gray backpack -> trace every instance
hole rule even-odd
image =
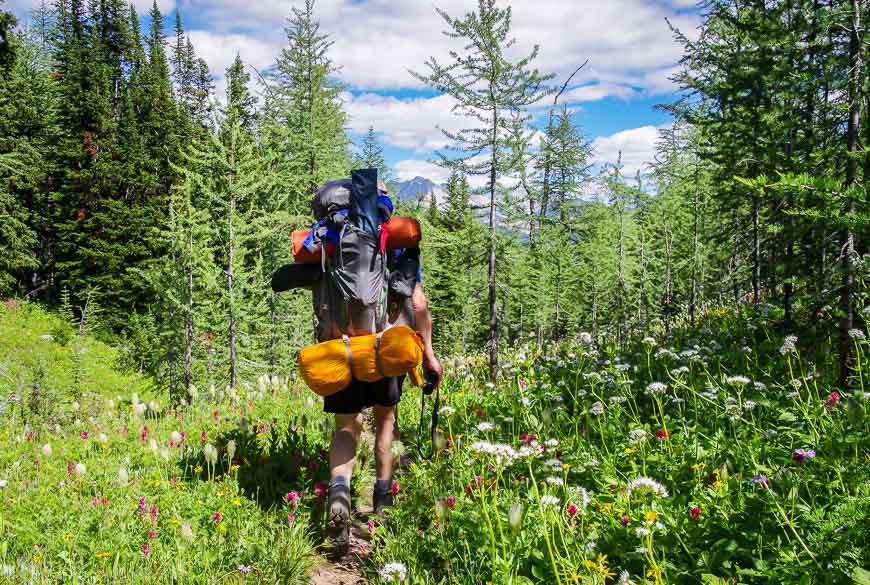
[[[414,328],[413,308],[410,301],[419,264],[419,250],[413,249],[396,254],[386,249],[386,233],[380,227],[392,214],[392,204],[379,195],[377,187],[377,169],[352,171],[352,178],[325,183],[315,194],[312,210],[318,219],[305,244],[312,251],[320,250],[324,276],[314,289],[314,309],[317,321],[316,336],[320,342],[342,337],[364,335],[381,332],[400,323]]]

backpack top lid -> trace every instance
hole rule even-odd
[[[312,205],[312,211],[315,218],[324,218],[340,210],[347,210],[350,206],[351,201],[352,179],[339,179],[324,183],[316,192]]]
[[[371,235],[377,235],[381,224],[379,208],[378,169],[370,169],[352,170],[351,175],[352,183],[350,205],[348,209],[348,219],[351,224]]]

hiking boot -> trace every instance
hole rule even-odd
[[[329,549],[328,555],[335,558],[343,557],[348,551],[350,542],[351,512],[351,495],[349,487],[340,485],[338,486],[331,486],[329,490],[328,509],[325,531],[325,536]]]
[[[385,508],[393,506],[393,495],[392,491],[380,492],[376,490],[373,493],[373,510],[375,515],[383,515]]]

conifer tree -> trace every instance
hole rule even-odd
[[[378,178],[386,182],[391,178],[390,172],[384,157],[383,147],[378,140],[374,127],[370,126],[357,153],[353,156],[353,168],[357,169],[372,168],[378,168]]]
[[[537,46],[526,56],[512,62],[505,52],[515,41],[510,37],[511,9],[497,7],[494,0],[478,0],[478,9],[461,19],[454,18],[442,10],[438,10],[448,27],[447,35],[465,41],[467,54],[454,53],[449,64],[441,64],[434,56],[427,61],[428,74],[415,73],[416,77],[433,88],[454,98],[463,114],[482,123],[479,127],[444,133],[453,144],[451,151],[456,157],[441,155],[441,165],[472,175],[486,176],[489,198],[489,329],[490,376],[493,383],[497,382],[498,368],[499,332],[497,296],[497,204],[498,182],[513,167],[509,145],[514,119],[522,117],[525,109],[549,93],[544,84],[553,76],[543,76],[530,66],[538,52]]]

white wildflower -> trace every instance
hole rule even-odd
[[[590,413],[597,416],[603,414],[605,409],[604,404],[599,401],[593,404],[590,408]]]
[[[379,572],[380,577],[386,581],[397,583],[404,582],[407,578],[407,567],[402,563],[396,562],[392,562],[385,565]]]
[[[745,400],[743,404],[743,408],[746,410],[753,410],[757,405],[756,401],[750,400]]]
[[[663,383],[659,382],[653,382],[648,384],[645,391],[649,394],[659,394],[665,392],[667,389],[667,385]]]
[[[563,486],[564,484],[564,480],[560,477],[550,476],[546,478],[546,482],[550,484],[551,485],[559,486]]]
[[[590,333],[586,332],[581,332],[579,335],[579,340],[582,345],[588,347],[593,344],[593,339]]]
[[[183,539],[188,542],[192,541],[194,537],[191,525],[185,521],[180,527],[180,534]]]
[[[853,340],[860,341],[866,339],[864,331],[857,329],[849,329],[848,334]]]
[[[647,432],[643,429],[636,429],[629,432],[629,439],[631,443],[638,444],[642,443],[646,440]]]
[[[641,537],[648,536],[651,532],[648,528],[644,527],[637,527],[635,530],[636,536]]]
[[[74,472],[77,478],[78,477],[82,477],[86,474],[87,470],[85,465],[83,463],[79,463],[75,465]]]
[[[439,411],[440,416],[448,417],[452,416],[456,413],[456,409],[450,406],[443,406]]]
[[[518,502],[511,505],[509,512],[509,524],[514,532],[518,532],[521,527],[523,515],[523,505]]]
[[[134,403],[133,406],[133,411],[135,415],[139,416],[143,416],[147,409],[146,405],[143,403]]]
[[[97,437],[98,442],[102,445],[107,445],[108,443],[108,436],[104,433],[99,433]]]
[[[754,388],[759,391],[763,391],[767,389],[767,385],[762,382],[757,382],[757,381],[753,383]]]
[[[182,438],[180,433],[177,431],[173,431],[171,434],[171,439],[173,443],[177,445],[181,443]]]
[[[656,340],[652,337],[648,336],[649,337],[645,337],[642,341],[642,344],[649,347],[653,347],[657,344]]]
[[[751,381],[750,379],[744,376],[737,375],[735,376],[730,376],[726,377],[726,381],[729,385],[742,386],[749,384]]]
[[[643,476],[630,482],[627,487],[629,494],[636,493],[651,493],[656,496],[662,498],[668,497],[669,494],[667,489],[660,483],[646,476]]]
[[[123,466],[119,468],[117,476],[118,484],[122,486],[126,486],[129,480],[129,476],[127,471]]]
[[[672,375],[678,376],[689,373],[689,368],[685,366],[681,366],[671,371]]]
[[[581,510],[585,510],[589,506],[591,502],[591,498],[585,488],[576,486],[573,486],[568,489],[569,494],[573,500],[577,501]]]
[[[488,422],[482,422],[477,425],[477,430],[480,432],[488,432],[493,430],[494,429],[494,425],[492,423]]]
[[[780,353],[784,355],[796,352],[796,344],[798,340],[797,336],[790,335],[786,336],[780,349]]]
[[[626,402],[627,398],[625,396],[613,395],[615,396],[611,396],[607,399],[613,404],[621,404]]]
[[[52,453],[52,447],[50,443],[47,443],[42,446],[41,451],[43,456],[47,458],[51,457]]]
[[[631,580],[629,572],[624,570],[620,573],[617,585],[633,585],[633,582]]]
[[[648,550],[646,547],[637,547],[635,550],[636,553],[644,555],[645,554],[649,551]]]
[[[4,479],[0,479],[0,488],[5,488],[8,484],[8,480]]]
[[[560,442],[556,439],[552,438],[545,441],[544,445],[549,448],[554,448],[558,446]]]
[[[543,495],[540,500],[541,505],[545,507],[554,506],[558,505],[560,501],[558,497],[550,495]]]

